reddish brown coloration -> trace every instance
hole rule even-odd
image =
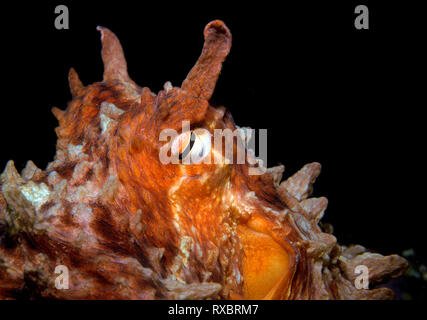
[[[399,275],[406,269],[406,261],[395,255],[387,257],[371,253],[361,246],[346,248],[338,245],[334,236],[321,230],[318,223],[327,205],[326,198],[308,198],[315,179],[320,172],[320,165],[316,163],[307,165],[293,176],[279,185],[284,167],[276,167],[259,176],[248,175],[249,164],[226,164],[221,151],[213,148],[210,154],[222,157],[218,164],[161,164],[158,154],[166,142],[159,141],[160,132],[167,128],[181,130],[182,121],[190,121],[192,129],[237,129],[231,116],[224,108],[214,108],[209,103],[223,62],[231,47],[231,34],[222,21],[212,21],[204,30],[205,42],[202,54],[180,88],[165,84],[165,90],[155,95],[147,88],[140,88],[129,78],[122,48],[114,34],[106,28],[98,27],[102,34],[102,57],[105,69],[103,81],[84,87],[74,69],[70,70],[69,81],[73,99],[65,111],[56,108],[52,110],[59,122],[56,159],[43,171],[30,162],[20,175],[10,160],[1,178],[0,209],[0,298],[12,298],[131,299],[239,298],[256,299],[379,299],[392,297],[392,292],[386,288],[359,290],[354,287],[354,268],[361,264],[369,265],[371,283]],[[56,290],[54,269],[58,265],[66,265],[70,271],[70,289]]]

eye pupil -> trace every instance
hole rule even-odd
[[[186,147],[180,152],[178,156],[179,160],[183,160],[191,151],[195,143],[196,137],[194,133],[192,131],[191,133],[190,140]]]
[[[195,131],[197,132],[190,131],[184,132],[176,138],[172,146],[172,153],[178,156],[178,160],[185,162],[188,160],[195,163],[199,163],[200,160],[205,157],[207,153],[211,150],[211,138],[210,133],[206,130],[201,132]]]
[[[189,147],[190,151],[192,149],[195,143],[196,137],[196,136],[192,131],[191,135]]]

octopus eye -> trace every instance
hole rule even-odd
[[[194,143],[190,150],[191,160],[192,163],[200,163],[202,159],[203,159],[210,153],[211,149],[211,136],[210,132],[205,129],[200,128],[193,131],[192,134],[194,138]]]
[[[203,158],[210,152],[211,148],[211,136],[209,132],[205,129],[197,129],[193,131],[188,131],[181,134],[175,138],[172,144],[172,153],[178,156],[180,160],[184,160],[184,164],[195,164],[200,163]]]
[[[191,146],[192,140],[191,142],[192,133],[191,131],[187,131],[182,133],[174,139],[174,140],[172,144],[172,154],[178,155],[181,160],[187,152],[188,154],[188,152],[191,147],[190,144]]]

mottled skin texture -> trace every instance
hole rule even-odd
[[[223,61],[231,48],[231,33],[221,21],[213,21],[204,28],[205,44],[201,56],[180,87],[173,87],[168,83],[156,96],[147,88],[140,88],[128,76],[126,63],[120,43],[111,31],[101,27],[104,68],[104,81],[84,87],[74,69],[70,70],[69,81],[73,98],[65,112],[55,107],[53,112],[59,121],[57,151],[54,161],[43,171],[30,162],[20,175],[10,161],[1,177],[0,214],[0,298],[141,299],[227,298],[232,299],[380,299],[393,297],[390,289],[357,290],[354,286],[356,264],[370,265],[370,281],[375,282],[399,275],[406,269],[406,261],[395,255],[386,257],[368,252],[361,246],[346,248],[338,245],[334,236],[321,230],[318,223],[327,205],[326,198],[308,198],[315,179],[320,172],[320,164],[311,163],[280,184],[283,166],[268,169],[263,175],[249,175],[248,170],[259,165],[225,163],[222,149],[212,147],[210,154],[223,160],[215,164],[162,164],[159,159],[160,149],[167,143],[159,140],[160,131],[167,128],[181,130],[182,121],[190,121],[191,129],[204,128],[212,133],[214,129],[237,129],[230,113],[221,107],[215,108],[209,104]],[[70,287],[66,290],[55,289],[56,265],[66,265],[70,271]]]

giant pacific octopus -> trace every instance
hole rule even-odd
[[[19,174],[10,160],[1,176],[0,214],[0,298],[113,299],[392,299],[394,291],[376,284],[401,275],[408,263],[398,255],[383,256],[358,245],[348,247],[339,245],[330,230],[320,222],[327,205],[327,199],[310,197],[312,186],[321,169],[320,163],[310,163],[281,183],[284,166],[273,167],[258,175],[248,174],[249,167],[257,168],[261,164],[248,161],[242,164],[221,161],[217,163],[163,164],[159,159],[160,148],[169,142],[160,141],[159,134],[163,129],[170,128],[180,131],[182,121],[189,121],[192,131],[202,127],[212,133],[214,129],[237,129],[229,112],[223,107],[214,107],[210,102],[223,62],[231,48],[231,34],[223,22],[218,20],[209,23],[204,30],[205,43],[200,57],[180,87],[173,87],[169,81],[157,95],[145,87],[141,88],[130,79],[120,41],[110,30],[100,27],[104,68],[103,81],[84,86],[73,68],[68,72],[72,98],[66,110],[51,109],[60,124],[55,131],[58,137],[55,159],[42,171],[31,160]],[[69,289],[57,289],[55,269],[60,264],[69,269]],[[358,265],[367,265],[369,272],[369,288],[359,290],[355,285]],[[222,154],[213,148],[208,153]]]

